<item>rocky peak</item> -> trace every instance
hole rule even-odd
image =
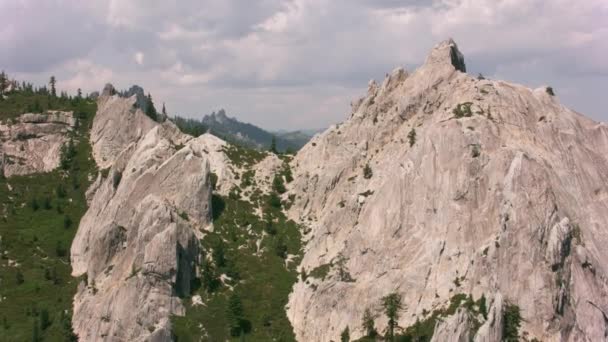
[[[309,274],[323,268],[329,271],[322,277],[309,277],[295,285],[287,307],[298,341],[334,341],[347,325],[353,338],[362,337],[361,318],[366,307],[379,317],[375,324],[381,331],[386,325],[379,299],[394,291],[402,295],[407,310],[398,322],[400,327],[412,327],[417,321],[434,326],[427,313],[448,308],[455,295],[487,300],[487,318],[467,323],[468,317],[480,317],[473,310],[437,319],[437,340],[453,340],[500,341],[502,316],[507,307],[517,307],[522,316],[520,335],[547,341],[605,340],[606,286],[608,253],[602,246],[608,244],[606,196],[608,185],[608,129],[562,106],[544,88],[536,90],[500,81],[479,80],[466,74],[463,55],[451,39],[436,45],[423,65],[411,74],[397,70],[389,75],[380,86],[371,82],[367,94],[354,104],[351,118],[315,137],[297,155],[292,164],[295,179],[290,188],[297,198],[290,210],[291,217],[306,225],[309,232],[300,270]]]
[[[466,67],[463,54],[459,50],[457,45],[454,40],[450,38],[450,39],[441,42],[434,47],[431,51],[423,65],[433,67],[444,66],[450,66],[459,71],[466,73]]]
[[[104,87],[102,92],[101,95],[107,97],[112,96],[116,94],[116,91],[113,85],[109,83],[107,83]]]

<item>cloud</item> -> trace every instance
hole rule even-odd
[[[142,65],[143,65],[144,58],[144,54],[141,52],[136,52],[134,56],[134,59],[137,64],[141,66]]]
[[[369,79],[382,77],[397,65],[411,69],[422,63],[429,49],[440,40],[453,36],[465,55],[468,69],[535,87],[545,83],[553,85],[563,102],[598,119],[608,120],[608,100],[596,91],[608,87],[608,4],[603,0],[588,0],[573,5],[570,1],[512,0],[265,0],[213,0],[172,2],[157,0],[92,0],[85,2],[73,0],[23,0],[0,3],[0,32],[0,66],[34,80],[47,80],[52,72],[66,88],[81,87],[89,92],[107,77],[120,89],[135,83],[142,85],[160,102],[166,102],[170,112],[197,117],[223,106],[240,119],[271,128],[319,127],[342,120],[348,113],[350,100],[363,92]],[[98,77],[87,82],[86,77]]]

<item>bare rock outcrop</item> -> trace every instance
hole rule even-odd
[[[455,317],[442,317],[436,329],[441,341],[458,341],[468,337],[478,341],[498,341],[501,336],[501,318],[506,304],[519,306],[522,317],[520,335],[545,341],[598,341],[606,339],[608,303],[608,230],[608,128],[566,108],[545,88],[534,89],[495,80],[481,80],[465,74],[464,58],[452,40],[437,45],[422,66],[411,74],[398,68],[379,85],[372,81],[365,97],[353,102],[351,118],[312,139],[291,162],[295,180],[288,189],[297,196],[289,215],[309,228],[301,267],[310,277],[295,284],[286,309],[299,341],[338,341],[340,332],[349,325],[352,338],[362,337],[361,318],[366,307],[379,317],[375,324],[382,330],[387,326],[379,303],[381,297],[395,291],[401,294],[407,307],[398,323],[404,328],[427,318],[429,312],[446,307],[454,294],[470,294],[475,301],[483,295],[488,299],[488,315],[476,332],[459,330],[469,320],[462,308]],[[311,271],[322,268],[330,269],[324,277],[311,277]]]
[[[99,107],[93,126],[93,149],[95,158],[99,165],[106,168],[86,193],[91,205],[82,220],[71,248],[72,275],[84,277],[74,297],[73,329],[82,341],[171,341],[170,316],[184,314],[184,309],[178,296],[188,295],[197,270],[200,235],[210,224],[210,198],[211,194],[209,158],[202,151],[208,149],[203,138],[194,139],[181,133],[171,122],[159,124],[150,120],[138,110],[131,110],[134,99],[105,94],[98,99]]]
[[[51,171],[60,165],[61,149],[68,141],[70,132],[74,129],[77,121],[72,112],[54,111],[48,111],[44,113],[28,113],[20,115],[14,122],[10,119],[0,124],[0,168],[5,176],[20,175]]]
[[[98,166],[103,169],[110,167],[114,162],[118,155],[131,143],[137,141],[158,124],[142,112],[136,105],[136,97],[124,98],[115,95],[111,95],[113,87],[107,84],[102,94],[97,101],[98,105],[98,110],[95,117],[91,131],[91,141],[93,149],[93,155]]]

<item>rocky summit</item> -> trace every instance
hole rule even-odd
[[[379,318],[375,324],[383,331],[387,323],[379,303],[382,297],[394,291],[402,296],[405,308],[398,322],[405,335],[431,338],[435,341],[500,341],[503,337],[507,308],[521,315],[520,336],[528,340],[550,341],[602,341],[608,337],[607,298],[608,224],[608,128],[605,123],[597,123],[561,105],[550,88],[531,89],[506,82],[475,78],[465,73],[464,58],[452,40],[437,44],[421,67],[412,72],[397,68],[380,84],[371,81],[366,95],[352,104],[351,118],[318,135],[296,155],[292,165],[295,180],[290,189],[297,198],[289,214],[309,227],[300,271],[310,274],[323,267],[328,270],[321,278],[310,277],[295,284],[286,309],[299,341],[336,341],[344,327],[350,327],[350,337],[364,336],[360,323],[366,309]],[[470,303],[446,312],[461,298]],[[431,336],[424,335],[424,324],[432,325]],[[483,298],[485,311],[474,304]]]
[[[352,102],[349,118],[314,137],[295,155],[246,149],[207,133],[196,137],[183,133],[175,122],[146,113],[140,104],[143,91],[117,92],[111,84],[91,97],[56,97],[54,89],[8,88],[1,99],[15,108],[10,118],[0,121],[1,191],[4,196],[0,226],[0,309],[13,315],[2,321],[10,341],[22,340],[34,319],[33,336],[85,341],[222,341],[242,338],[253,341],[500,341],[605,341],[608,337],[608,125],[591,120],[563,106],[551,87],[534,88],[468,75],[465,58],[453,40],[436,44],[422,66],[412,71],[396,68],[380,83],[370,81],[366,95]],[[36,108],[36,113],[21,112],[19,100]],[[70,305],[74,308],[53,312],[52,305]],[[81,112],[52,109],[61,105]],[[63,230],[51,230],[59,222],[63,222]],[[213,120],[231,120],[221,114]]]

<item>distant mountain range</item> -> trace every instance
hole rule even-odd
[[[172,119],[175,124],[179,126],[182,131],[191,135],[198,136],[204,133],[208,132],[230,142],[257,149],[269,149],[271,145],[273,137],[275,138],[276,148],[279,152],[292,151],[297,151],[303,146],[317,133],[323,131],[323,129],[310,129],[291,131],[286,130],[270,131],[265,130],[252,124],[246,123],[239,121],[235,118],[228,117],[224,109],[205,116],[200,120],[185,118],[177,116]],[[137,106],[145,112],[147,111],[148,103],[144,90],[141,86],[133,85],[127,90],[117,91],[121,97],[130,97],[135,95]]]
[[[251,124],[241,122],[236,119],[227,116],[225,110],[222,109],[217,112],[204,116],[200,122],[204,125],[209,132],[231,142],[239,143],[239,144],[258,149],[268,149],[272,142],[274,136],[277,150],[281,151],[285,151],[289,150],[296,151],[308,142],[317,131],[306,130],[290,131],[280,130],[282,131],[271,132]]]

